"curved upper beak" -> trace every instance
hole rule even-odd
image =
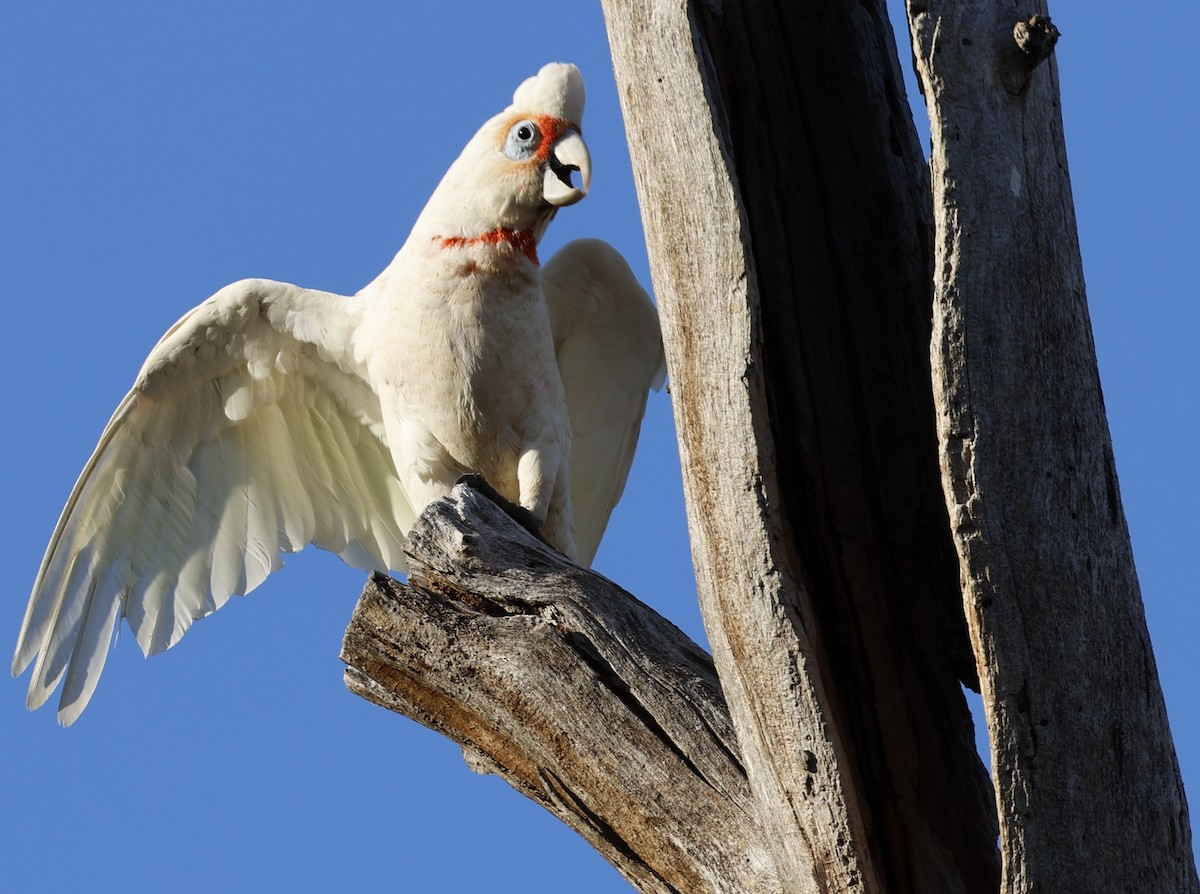
[[[591,169],[590,153],[579,132],[572,129],[567,131],[552,144],[544,177],[543,196],[548,203],[555,206],[573,205],[585,196],[590,185]],[[572,183],[573,175],[578,177],[578,183]]]

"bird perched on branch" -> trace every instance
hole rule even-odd
[[[58,720],[72,724],[92,696],[121,616],[127,619],[142,650],[151,655],[175,645],[191,623],[253,589],[282,564],[281,555],[314,542],[359,568],[404,571],[402,540],[424,506],[448,493],[461,474],[481,473],[502,496],[530,511],[550,543],[575,561],[590,563],[628,473],[649,389],[661,385],[665,371],[655,308],[615,248],[591,239],[570,243],[540,268],[536,246],[556,211],[583,198],[590,184],[591,161],[580,131],[585,87],[576,67],[556,62],[520,85],[509,107],[482,126],[444,176],[392,263],[353,298],[266,280],[245,280],[226,287],[185,315],[160,340],[106,427],[57,524],[36,580],[14,655],[14,676],[35,661],[27,703],[36,708],[63,682]]]

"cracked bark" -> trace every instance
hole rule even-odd
[[[780,892],[781,888],[758,823],[711,657],[669,622],[607,580],[564,559],[526,531],[475,488],[460,484],[451,497],[428,508],[405,542],[411,570],[408,586],[377,574],[370,580],[354,613],[343,646],[347,686],[359,696],[415,719],[459,743],[471,768],[497,774],[575,829],[643,892]]]
[[[787,891],[967,892],[995,890],[999,874],[994,808],[959,684],[974,675],[938,470],[928,354],[932,249],[926,171],[904,93],[891,31],[882,2],[659,2],[604,0],[606,15],[670,371],[698,587],[705,622],[759,810]]]
[[[966,611],[980,673],[993,755],[1004,858],[1003,891],[1093,891],[1196,892],[1198,888],[1187,807],[1158,680],[1119,492],[1091,333],[1065,151],[1053,48],[1059,34],[1044,12],[991,0],[909,1],[914,57],[933,125],[931,165],[936,227],[935,324],[932,352],[944,488],[960,560]]]

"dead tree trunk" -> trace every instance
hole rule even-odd
[[[1051,54],[1057,34],[1040,3],[1025,8],[983,0],[908,0],[914,51],[932,123],[932,174],[936,227],[934,377],[944,487],[961,564],[965,604],[983,687],[1001,820],[1005,891],[1198,891],[1187,808],[1144,616],[1117,479],[1091,334],[1060,116],[1056,68]]]
[[[904,95],[889,23],[881,2],[695,3],[606,1],[604,5],[664,331],[702,610],[762,819],[774,842],[781,876],[789,891],[987,891],[998,885],[995,815],[985,774],[977,759],[959,681],[972,676],[949,528],[941,499],[928,362],[931,253],[926,171]]]

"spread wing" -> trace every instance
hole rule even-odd
[[[401,543],[415,517],[401,489],[384,437],[379,400],[353,356],[352,341],[362,311],[358,300],[263,280],[246,280],[223,289],[183,317],[154,348],[131,390],[114,414],[72,492],[51,539],[32,592],[14,658],[13,675],[18,675],[37,657],[27,699],[31,708],[42,705],[65,676],[58,717],[65,726],[74,721],[90,699],[106,659],[115,624],[124,615],[146,655],[162,651],[177,642],[192,622],[220,608],[231,595],[248,593],[282,564],[280,553],[297,551],[310,542],[334,551],[354,567],[403,570]]]
[[[611,513],[623,491],[635,449],[649,389],[662,387],[666,372],[656,309],[623,258],[613,247],[599,240],[580,240],[567,244],[543,266],[543,282],[572,429],[571,496],[575,534],[581,562],[591,564]]]

